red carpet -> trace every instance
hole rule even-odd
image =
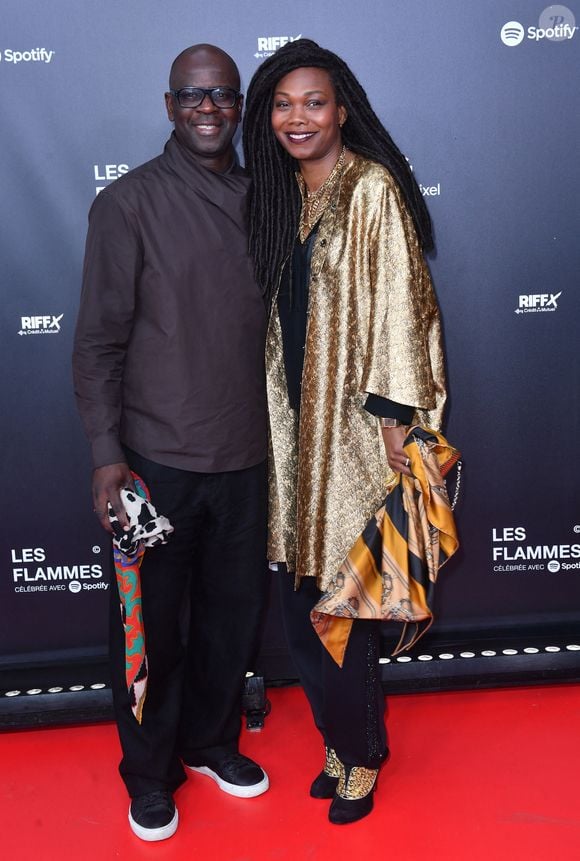
[[[139,859],[169,861],[317,861],[321,859],[396,859],[400,861],[471,861],[580,859],[580,801],[576,778],[580,770],[580,686],[561,686],[492,691],[398,696],[390,699],[388,724],[393,755],[381,775],[373,814],[353,826],[333,827],[326,820],[328,802],[309,799],[307,786],[321,766],[321,750],[300,688],[269,691],[273,709],[262,734],[243,734],[242,751],[258,759],[270,774],[271,790],[253,801],[226,796],[208,779],[193,774],[176,796],[181,820],[177,835],[164,843],[144,844],[131,834],[126,819],[128,802],[116,769],[119,752],[115,726],[107,725],[0,734],[0,858],[11,861],[99,861]]]

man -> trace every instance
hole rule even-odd
[[[140,571],[149,676],[141,726],[133,716],[125,681],[124,637],[118,599],[113,593],[110,646],[115,710],[123,753],[120,771],[131,797],[129,819],[132,830],[144,840],[162,840],[174,834],[179,819],[172,794],[186,778],[183,765],[215,780],[221,790],[245,798],[266,792],[269,779],[259,766],[237,752],[244,675],[254,659],[267,582],[265,541],[266,521],[266,415],[263,360],[266,312],[247,252],[245,210],[248,179],[236,163],[232,140],[243,112],[239,73],[231,57],[215,46],[199,45],[183,50],[171,66],[170,89],[165,95],[168,118],[176,127],[161,156],[132,171],[102,191],[91,208],[73,363],[77,403],[92,447],[94,508],[104,528],[110,530],[106,503],[110,503],[124,528],[128,525],[119,490],[133,485],[130,469],[146,481],[155,509],[169,519],[175,530],[166,545],[146,551]]]

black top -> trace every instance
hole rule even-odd
[[[84,268],[83,288],[73,356],[75,387],[79,410],[92,446],[95,467],[125,460],[121,443],[158,464],[201,472],[222,472],[250,467],[266,459],[267,435],[264,358],[266,311],[247,250],[246,199],[249,179],[237,165],[224,174],[205,169],[172,135],[161,156],[133,170],[103,190],[91,207]]]
[[[307,323],[310,268],[312,252],[318,228],[317,223],[303,244],[297,236],[291,257],[287,262],[283,271],[278,296],[278,307],[282,336],[284,361],[290,406],[299,412],[300,407],[302,374],[303,370]]]
[[[302,244],[297,236],[290,258],[283,269],[277,302],[282,336],[284,362],[290,406],[298,412],[300,408],[301,387],[307,324],[310,270],[312,253],[318,227],[318,222]],[[414,413],[414,407],[400,404],[374,394],[368,394],[364,407],[373,415],[398,419],[404,424],[411,424]]]

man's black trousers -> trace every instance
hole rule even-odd
[[[241,700],[246,672],[254,666],[267,591],[266,538],[267,482],[265,463],[239,471],[220,473],[195,473],[156,464],[129,450],[126,455],[130,468],[145,480],[157,511],[169,518],[175,530],[167,544],[146,550],[141,567],[142,604],[149,674],[141,726],[131,712],[125,681],[124,635],[116,589],[112,589],[110,649],[114,706],[123,755],[119,769],[132,798],[159,789],[175,790],[186,778],[182,763],[201,764],[206,753],[237,751],[241,719]]]

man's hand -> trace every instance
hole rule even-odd
[[[107,510],[107,502],[109,502],[118,518],[120,524],[123,528],[128,527],[128,519],[120,497],[120,490],[125,487],[135,490],[134,482],[129,467],[126,463],[115,463],[95,469],[93,475],[92,486],[94,509],[101,524],[106,531],[113,533],[109,520]]]
[[[400,426],[392,428],[381,428],[389,465],[393,471],[411,477],[412,475],[408,465],[408,458],[403,448],[403,443],[407,436],[408,428],[404,426]]]

